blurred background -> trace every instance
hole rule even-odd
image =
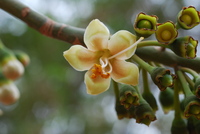
[[[128,119],[118,120],[115,111],[115,100],[112,88],[102,94],[93,96],[86,93],[85,86],[83,82],[84,72],[77,72],[69,65],[63,57],[63,52],[68,49],[71,45],[65,42],[49,38],[42,35],[30,28],[21,21],[17,19],[0,9],[0,38],[7,47],[13,50],[22,50],[30,56],[31,64],[27,67],[24,76],[15,82],[19,89],[21,94],[19,101],[15,104],[10,106],[5,106],[0,104],[0,108],[5,113],[0,116],[0,134],[95,134],[169,134],[173,115],[172,111],[165,116],[160,106],[156,114],[157,120],[151,123],[149,127],[142,124],[136,124],[134,119]],[[136,15],[142,11],[150,15],[157,15],[160,23],[170,20],[176,22],[177,13],[185,6],[193,5],[200,11],[200,2],[197,0],[108,0],[20,0],[20,1],[39,13],[43,14],[58,22],[80,27],[85,28],[91,20],[97,18],[107,25],[112,33],[122,29],[133,32],[133,23]],[[200,38],[199,33],[200,27],[198,26],[189,31],[179,30],[179,36],[190,35],[199,40]],[[155,85],[151,84],[152,89],[156,98],[158,98],[159,91]],[[153,36],[148,39],[155,39]]]

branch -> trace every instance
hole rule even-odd
[[[71,44],[79,44],[85,46],[83,40],[84,29],[78,28],[63,24],[58,23],[32,10],[28,7],[20,2],[16,0],[0,0],[0,8],[21,20],[26,23],[27,23],[27,25],[36,30],[42,34],[56,39],[65,41]],[[176,56],[174,53],[166,51],[162,51],[162,52],[152,47],[147,47],[143,48],[138,48],[136,52],[136,54],[146,61],[153,61],[161,63],[168,66],[172,66],[172,67],[176,65],[187,67],[192,69],[198,72],[200,72],[200,58],[192,59],[186,59]]]
[[[173,67],[176,66],[176,65],[190,68],[198,72],[200,72],[200,58],[198,57],[194,59],[188,59],[180,57],[176,55],[172,52],[167,51],[163,51],[156,49],[153,47],[145,47],[141,48],[138,48],[136,52],[137,55],[141,58],[147,61],[152,61],[164,64],[165,65]]]
[[[84,44],[83,41],[83,37],[84,29],[78,28],[63,24],[58,23],[34,11],[25,5],[20,2],[16,0],[0,0],[0,8],[14,16],[26,23],[28,26],[36,30],[42,34],[53,38],[65,41],[71,44]]]

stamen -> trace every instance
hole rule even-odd
[[[97,76],[101,76],[103,78],[109,78],[110,76],[110,74],[111,70],[108,71],[110,72],[105,72],[105,71],[102,67],[102,66],[98,64],[94,64],[94,66],[92,70],[92,74],[93,73],[90,77],[93,79],[97,78]],[[107,64],[108,65],[109,63],[109,67],[112,68],[109,62],[108,61],[103,65]]]
[[[112,56],[107,59],[109,60],[116,57],[125,52],[129,50],[135,46],[144,39],[144,37],[140,37],[140,39],[139,39],[133,44],[127,48]]]

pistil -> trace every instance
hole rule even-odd
[[[110,76],[111,71],[112,73],[112,66],[109,61],[109,60],[114,58],[120,55],[136,46],[139,42],[144,39],[144,37],[140,37],[140,39],[138,40],[132,45],[116,54],[109,57],[106,57],[102,56],[99,60],[100,64],[94,64],[92,71],[92,73],[91,78],[94,79],[98,77],[99,76],[101,76],[103,78],[109,78]]]

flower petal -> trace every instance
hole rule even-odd
[[[122,31],[119,31],[113,35],[112,34],[111,38],[108,43],[108,48],[110,51],[111,55],[114,55],[127,48],[136,42],[136,36],[129,32],[124,30],[120,30]],[[116,57],[118,59],[124,60],[129,58],[135,53],[136,47],[136,46],[131,49]]]
[[[89,50],[96,51],[100,50],[107,49],[108,41],[110,35],[109,31],[105,25],[97,19],[96,19],[92,21],[91,21],[87,27],[84,34],[84,41],[86,45]]]
[[[74,45],[76,46],[72,46],[69,50],[65,51],[63,55],[64,55],[65,58],[73,68],[79,71],[89,70],[94,64],[95,63],[97,63],[98,55],[97,53],[91,51],[84,47],[79,45]]]
[[[111,78],[103,78],[99,76],[97,78],[93,79],[91,77],[92,73],[90,69],[89,71],[86,72],[85,77],[85,81],[84,81],[86,85],[87,91],[88,94],[95,95],[99,94],[109,89]]]
[[[112,77],[114,81],[121,83],[127,84],[134,85],[134,86],[138,84],[139,78],[139,72],[138,68],[135,64],[128,62],[127,62],[123,60],[117,60],[115,59],[111,61],[111,64],[113,68],[111,75],[111,77]]]

